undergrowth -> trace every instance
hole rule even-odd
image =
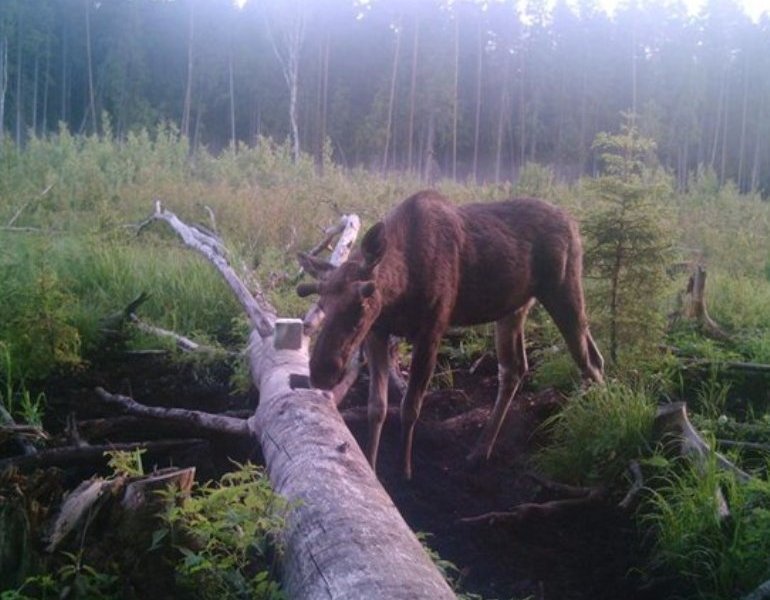
[[[742,597],[770,577],[770,534],[770,484],[766,479],[754,478],[745,483],[739,482],[733,474],[719,469],[712,454],[707,462],[697,467],[689,464],[667,469],[650,486],[651,491],[642,514],[642,522],[654,531],[654,547],[649,568],[653,573],[677,576],[683,597],[716,600]],[[729,516],[720,516],[718,489],[723,495],[729,509]]]
[[[574,395],[561,412],[547,420],[542,426],[549,435],[549,441],[534,457],[535,464],[550,476],[558,480],[577,485],[618,484],[631,461],[651,453],[650,442],[656,406],[649,392],[642,389],[634,389],[621,383],[609,381],[604,385],[594,385],[586,391]]]
[[[284,517],[288,508],[285,502],[273,492],[263,471],[254,465],[246,464],[223,476],[218,483],[209,483],[197,487],[191,496],[182,498],[177,502],[169,501],[164,520],[167,526],[156,531],[153,537],[153,547],[158,547],[167,537],[182,555],[176,567],[178,585],[186,597],[205,599],[237,598],[276,599],[284,598],[271,567],[280,548],[279,536],[284,526]]]

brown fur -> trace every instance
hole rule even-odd
[[[582,247],[576,222],[562,210],[540,200],[524,198],[504,202],[455,206],[433,191],[423,191],[405,200],[369,230],[349,261],[335,270],[308,256],[300,257],[304,267],[321,278],[319,304],[327,316],[311,356],[311,380],[317,387],[330,388],[341,378],[352,351],[365,340],[370,366],[369,420],[370,424],[369,459],[374,467],[386,407],[388,362],[387,339],[389,335],[403,336],[414,343],[408,388],[401,407],[404,474],[411,477],[411,449],[414,424],[418,417],[424,393],[435,366],[436,354],[441,337],[450,325],[469,325],[495,321],[500,383],[496,405],[472,458],[488,456],[516,388],[527,368],[523,332],[527,311],[537,298],[556,322],[585,378],[602,381],[603,360],[587,328],[581,279]]]

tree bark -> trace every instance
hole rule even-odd
[[[193,70],[194,66],[193,55],[194,33],[194,0],[190,1],[188,28],[187,51],[187,83],[186,83],[182,117],[180,127],[181,134],[188,139],[190,138],[190,126],[192,102]]]
[[[289,92],[289,113],[293,159],[295,163],[299,160],[300,149],[297,111],[300,57],[305,35],[306,21],[306,4],[301,1],[286,4],[283,8],[284,14],[279,16],[285,22],[279,27],[282,40],[277,40],[273,25],[268,20],[268,32],[274,53],[280,64]]]
[[[291,381],[309,377],[306,337],[298,348],[273,348],[267,340],[255,340],[252,335],[252,373],[259,374],[260,404],[251,422],[258,433],[270,478],[276,491],[296,507],[287,520],[284,584],[289,598],[314,600],[320,598],[423,598],[427,599],[454,598],[453,594],[397,511],[391,500],[374,475],[358,445],[339,414],[331,395],[315,390],[292,388]]]
[[[688,282],[686,293],[687,296],[683,312],[686,317],[695,320],[699,325],[704,334],[722,341],[731,341],[730,337],[709,315],[706,307],[705,294],[706,272],[705,268],[701,265],[696,265]]]
[[[459,6],[455,6],[454,33],[454,71],[453,94],[453,110],[452,143],[452,179],[456,181],[457,175],[457,136],[458,122],[459,100]]]
[[[478,167],[479,149],[480,127],[481,103],[482,78],[483,72],[483,31],[480,19],[478,23],[477,40],[477,58],[476,81],[475,108],[474,131],[473,168],[473,181],[478,183]]]
[[[4,136],[4,130],[5,103],[8,81],[8,41],[6,36],[0,42],[0,144],[2,144]]]
[[[408,133],[407,136],[407,168],[409,172],[414,172],[413,158],[414,136],[415,105],[416,101],[416,89],[417,71],[419,51],[419,34],[420,26],[419,17],[415,15],[412,51],[411,76],[409,102]]]
[[[91,35],[91,21],[90,10],[91,0],[86,0],[86,11],[85,15],[86,23],[86,40],[87,62],[88,85],[89,103],[89,109],[91,117],[92,127],[92,133],[98,134],[98,122],[96,110],[94,86],[93,73],[92,48]]]
[[[16,85],[16,97],[15,141],[18,148],[21,144],[23,126],[22,91],[22,67],[23,45],[22,24],[23,20],[20,11],[18,19],[17,30]]]
[[[398,70],[401,36],[401,22],[399,18],[396,28],[395,35],[396,35],[391,76],[388,106],[387,112],[385,145],[384,147],[382,163],[382,172],[385,173],[388,167],[388,154],[390,145],[393,115],[395,102],[395,94]]]
[[[502,82],[500,88],[500,96],[497,123],[496,142],[495,175],[495,184],[500,182],[502,159],[502,151],[504,132],[504,128],[508,105],[509,67],[509,55],[506,53],[503,64]]]
[[[237,146],[236,141],[235,110],[235,92],[233,66],[233,54],[232,43],[230,43],[228,49],[228,65],[229,87],[230,132],[230,146],[233,151],[235,151]]]

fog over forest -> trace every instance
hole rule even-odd
[[[690,15],[682,3],[659,0],[631,0],[620,5],[611,18],[593,0],[545,2],[529,0],[527,14],[521,14],[514,1],[384,0],[250,0],[241,9],[229,0],[2,0],[0,7],[0,122],[6,143],[24,144],[30,136],[56,132],[62,122],[73,132],[119,136],[168,122],[188,136],[194,148],[203,145],[216,151],[236,143],[252,144],[260,134],[315,156],[320,164],[324,155],[345,166],[420,173],[428,182],[440,177],[497,181],[514,179],[521,166],[531,161],[549,164],[565,179],[594,172],[597,166],[591,143],[598,132],[618,130],[622,112],[634,112],[642,133],[656,140],[660,162],[673,172],[681,189],[695,169],[711,168],[721,182],[732,180],[743,190],[770,192],[770,17],[767,13],[755,23],[734,0],[709,0],[698,14]]]

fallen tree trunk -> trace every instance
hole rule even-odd
[[[300,320],[276,320],[270,311],[259,305],[238,278],[221,251],[221,244],[204,233],[187,226],[157,204],[154,218],[168,222],[188,245],[207,256],[229,283],[246,310],[253,328],[249,350],[253,380],[261,392],[257,412],[247,420],[247,428],[261,444],[269,476],[274,488],[293,508],[287,520],[284,555],[284,584],[289,598],[315,600],[323,598],[378,599],[454,598],[454,594],[382,487],[339,414],[332,394],[309,389],[308,340]],[[143,412],[143,416],[162,418],[160,414]]]

